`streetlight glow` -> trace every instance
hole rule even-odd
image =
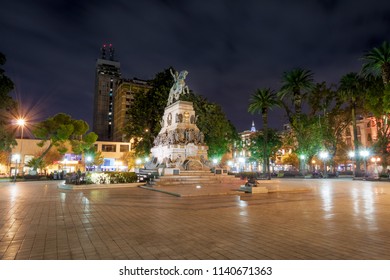
[[[20,144],[20,153],[19,162],[16,162],[15,165],[15,171],[14,182],[16,182],[16,172],[18,169],[18,163],[22,168],[22,174],[23,176],[23,172],[24,168],[22,164],[22,157],[23,159],[22,153],[23,137],[24,127],[26,124],[26,122],[24,118],[18,118],[16,121],[16,123],[19,127],[21,129]]]
[[[329,155],[327,151],[321,151],[320,154],[320,158],[324,159],[325,161],[327,159]]]
[[[361,151],[360,152],[360,157],[361,155],[364,159],[365,158],[369,156],[369,151],[367,150],[363,150]]]
[[[16,120],[16,124],[19,126],[25,126],[26,122],[25,119],[21,118],[20,118]]]
[[[319,155],[322,160],[323,160],[324,166],[324,178],[328,177],[327,176],[326,163],[326,161],[329,156],[328,152],[326,151],[321,151]]]

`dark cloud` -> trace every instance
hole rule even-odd
[[[260,116],[247,114],[248,100],[256,88],[271,87],[277,91],[282,73],[298,66],[310,69],[314,72],[316,80],[336,83],[343,74],[361,69],[359,58],[366,51],[390,38],[390,7],[386,1],[320,0],[282,1],[235,1],[231,0],[197,1],[150,0],[146,1],[58,1],[40,0],[36,1],[5,1],[0,11],[0,33],[2,37],[0,49],[7,57],[6,71],[17,85],[17,90],[22,99],[40,103],[42,118],[60,112],[66,112],[77,118],[82,118],[91,123],[94,83],[95,62],[102,43],[113,43],[125,77],[152,78],[155,74],[171,65],[179,70],[186,69],[190,72],[186,82],[194,91],[221,105],[238,130],[249,129],[253,118],[260,129]],[[281,128],[284,113],[280,110],[274,112],[270,121],[275,128]]]

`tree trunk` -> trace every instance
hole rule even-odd
[[[263,171],[264,173],[267,172],[267,176],[270,180],[270,174],[268,157],[267,153],[268,135],[268,110],[267,108],[263,108],[262,112],[263,126],[263,135],[264,139],[263,150]]]
[[[381,68],[383,83],[385,87],[390,83],[390,63],[384,63]]]
[[[360,167],[359,148],[359,143],[357,133],[356,114],[356,105],[353,101],[352,108],[352,112],[351,110],[352,116],[353,133],[354,139],[354,145],[355,159],[356,165],[355,174],[360,173]]]
[[[293,95],[294,97],[294,105],[295,113],[296,113],[298,118],[301,113],[302,99],[302,97],[299,91],[294,91]]]
[[[52,147],[53,145],[53,143],[50,143],[50,144],[46,150],[37,158],[41,161],[42,161],[45,156],[49,151]]]

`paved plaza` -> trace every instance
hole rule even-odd
[[[6,260],[11,259],[138,259],[275,259],[304,260],[319,259],[390,259],[390,182],[353,181],[349,179],[276,179],[260,182],[272,191],[267,194],[249,194],[237,192],[229,187],[229,191],[223,191],[223,186],[215,187],[215,191],[183,189],[179,186],[168,188],[168,192],[183,193],[181,197],[135,187],[124,188],[63,190],[57,188],[58,181],[0,183],[0,259]]]

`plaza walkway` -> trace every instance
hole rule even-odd
[[[179,197],[136,187],[128,188],[65,190],[57,189],[57,181],[0,183],[0,259],[148,259],[303,259],[307,260],[316,259],[390,259],[390,183],[382,182],[353,181],[349,179],[290,179],[277,179],[270,181],[262,181],[272,192],[265,194],[251,194],[239,193],[230,187],[218,186],[213,190],[204,188],[192,189],[180,189],[180,185],[166,190],[184,195]]]

